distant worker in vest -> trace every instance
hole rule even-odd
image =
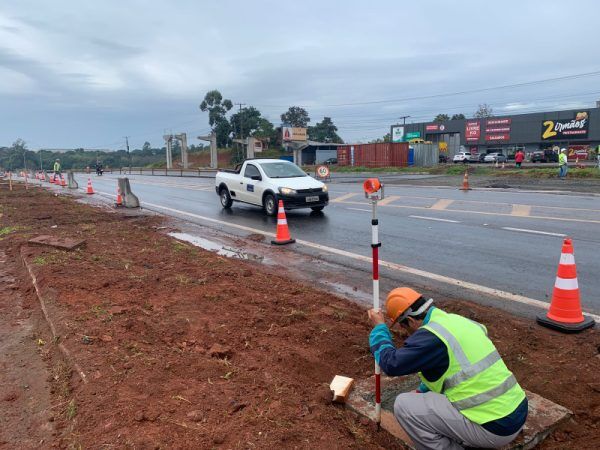
[[[568,164],[566,151],[565,147],[560,150],[559,159],[559,178],[564,180],[566,177],[568,170]]]
[[[398,395],[394,405],[394,415],[418,449],[460,449],[464,447],[487,448],[499,448],[513,441],[524,426],[528,412],[528,403],[525,393],[507,367],[487,334],[485,326],[459,315],[447,313],[433,305],[433,299],[427,299],[413,289],[402,287],[391,290],[387,298],[386,308],[391,327],[398,323],[410,335],[399,349],[394,346],[392,336],[382,313],[372,309],[367,313],[374,327],[370,335],[370,349],[383,372],[390,376],[401,376],[418,373],[421,383],[417,391]]]
[[[57,177],[60,179],[61,171],[61,167],[60,160],[58,159],[56,159],[53,168],[53,180],[56,181]]]
[[[521,165],[525,158],[525,155],[523,151],[519,149],[515,155],[515,163],[517,168],[521,168]]]

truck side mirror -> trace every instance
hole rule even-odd
[[[259,175],[258,175],[251,176],[251,179],[257,181],[261,181],[262,179],[263,178]]]

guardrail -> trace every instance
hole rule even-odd
[[[104,173],[130,175],[166,176],[186,177],[209,178],[214,178],[217,171],[216,169],[205,168],[191,169],[177,169],[155,168],[137,168],[122,167],[118,168],[107,168],[103,170]],[[76,170],[73,172],[89,174],[95,173],[94,170],[87,171],[85,170]]]

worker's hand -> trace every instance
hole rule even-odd
[[[380,324],[384,324],[385,322],[384,316],[382,312],[374,309],[370,309],[369,311],[368,309],[368,317],[370,321],[373,326],[376,326]]]

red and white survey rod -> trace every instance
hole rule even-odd
[[[377,178],[370,178],[364,182],[363,187],[366,197],[371,200],[372,208],[372,218],[371,222],[372,228],[372,256],[373,278],[373,307],[376,311],[380,311],[379,286],[379,247],[381,247],[379,240],[378,232],[377,201],[384,199],[384,191],[383,186]],[[381,420],[381,370],[379,365],[375,359],[375,420],[379,427]]]

